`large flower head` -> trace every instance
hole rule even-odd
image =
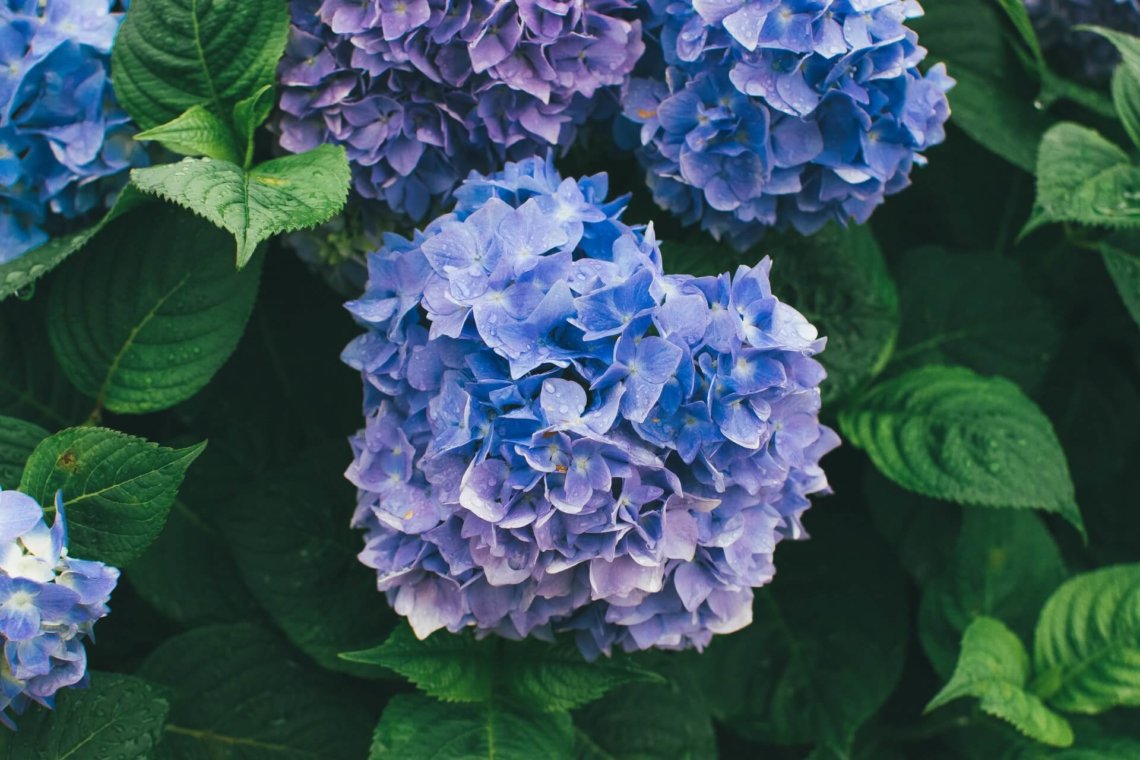
[[[639,154],[658,204],[744,248],[754,242],[766,227],[792,227],[808,235],[832,220],[864,222],[886,196],[907,186],[912,166],[925,162],[920,151],[943,140],[949,109],[945,94],[952,84],[941,64],[922,75],[916,67],[926,53],[904,21],[922,12],[915,0],[651,0],[648,26],[656,31],[660,45],[646,55],[645,75],[633,79],[623,92],[624,115],[639,127]]]
[[[1078,31],[1073,28],[1082,25],[1102,26],[1134,35],[1140,35],[1140,0],[1024,0],[1042,47],[1064,74],[1099,86],[1107,83],[1120,58],[1112,43],[1092,32]]]
[[[51,708],[55,693],[62,687],[83,685],[87,678],[85,639],[91,636],[94,623],[109,612],[107,603],[119,577],[119,571],[102,563],[68,557],[66,527],[62,497],[57,493],[55,518],[51,528],[44,522],[42,508],[33,498],[16,490],[0,491],[0,641],[3,645],[3,656],[0,660],[0,722],[14,728],[9,712],[20,714],[31,701]]]
[[[351,441],[356,456],[346,475],[359,489],[354,525],[368,531],[361,560],[378,571],[379,587],[419,635],[468,627],[513,638],[573,631],[583,653],[706,645],[713,633],[730,632],[750,623],[752,590],[774,577],[773,552],[780,539],[801,537],[807,495],[828,490],[819,460],[839,439],[818,421],[823,370],[813,356],[824,346],[814,327],[770,292],[767,260],[715,278],[664,274],[652,227],[634,228],[620,220],[626,201],[606,201],[606,175],[562,180],[548,161],[530,158],[489,177],[472,175],[456,193],[458,206],[409,240],[393,236],[369,259],[370,279],[365,295],[347,306],[367,331],[347,347],[343,359],[364,374],[366,427]]]
[[[294,28],[278,77],[284,89],[281,99],[280,144],[295,153],[328,141],[345,146],[354,169],[354,188],[362,198],[382,200],[393,212],[421,220],[435,201],[444,200],[470,170],[490,171],[508,158],[520,158],[571,144],[578,128],[600,109],[616,110],[615,90],[628,76],[643,49],[640,27],[627,0],[292,0]]]
[[[110,51],[126,4],[107,0],[0,0],[0,263],[11,260],[47,240],[47,228],[64,219],[75,218],[105,203],[123,184],[128,168],[145,162],[145,152],[130,139],[134,131],[125,113],[116,105],[109,81]]]

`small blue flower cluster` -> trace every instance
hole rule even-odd
[[[74,218],[101,205],[123,185],[127,169],[146,162],[145,151],[131,140],[133,130],[125,113],[116,106],[108,77],[112,44],[127,3],[110,0],[0,0],[0,263],[12,260],[47,240],[51,217]]]
[[[648,27],[659,34],[659,48],[645,56],[657,65],[652,75],[633,79],[623,93],[624,115],[640,126],[639,153],[657,204],[743,248],[753,243],[767,226],[792,227],[808,235],[832,220],[865,222],[886,196],[908,186],[911,168],[925,161],[919,152],[942,141],[949,108],[945,94],[953,83],[940,63],[923,76],[916,67],[926,54],[905,21],[922,13],[914,0],[651,0]]]
[[[18,491],[0,491],[0,639],[3,643],[3,657],[0,661],[0,721],[14,729],[10,712],[20,715],[31,701],[51,708],[54,694],[62,687],[83,685],[88,675],[84,639],[91,636],[94,623],[109,613],[107,603],[120,575],[118,570],[99,562],[68,558],[66,528],[62,497],[57,493],[55,522],[49,529],[37,501]]]
[[[362,198],[382,200],[390,210],[418,221],[427,214],[432,203],[444,200],[470,170],[492,171],[508,158],[520,158],[572,143],[578,128],[608,103],[616,111],[616,90],[632,70],[645,46],[629,0],[366,0],[292,0],[293,32],[278,75],[284,91],[281,98],[280,143],[287,150],[300,153],[326,141],[345,146],[354,168],[354,188]]]
[[[369,259],[370,278],[365,296],[346,305],[367,332],[349,344],[342,358],[364,375],[366,428],[351,441],[356,456],[346,475],[359,489],[354,525],[368,532],[361,560],[378,571],[379,587],[420,636],[468,626],[512,638],[572,631],[587,658],[612,649],[704,647],[714,633],[730,632],[750,623],[752,589],[771,581],[777,541],[803,536],[800,515],[811,505],[806,495],[828,491],[819,460],[839,439],[818,421],[823,368],[813,357],[825,344],[804,317],[772,296],[768,260],[715,278],[664,274],[652,227],[634,228],[620,221],[626,199],[606,202],[607,177],[562,180],[548,160],[529,159],[488,177],[473,174],[456,192],[458,206],[409,240],[393,235]]]
[[[1063,74],[1094,84],[1102,85],[1108,82],[1120,58],[1113,44],[1094,33],[1074,30],[1075,26],[1086,25],[1102,26],[1134,35],[1140,35],[1140,0],[1023,0],[1043,48]]]

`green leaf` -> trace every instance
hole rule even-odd
[[[573,709],[601,697],[611,689],[632,682],[660,682],[660,677],[633,664],[620,656],[591,663],[586,661],[576,647],[568,643],[550,644],[538,641],[498,642],[493,639],[476,640],[472,635],[439,632],[420,641],[406,624],[396,628],[383,645],[373,649],[341,655],[348,660],[387,667],[406,677],[429,695],[448,702],[480,702],[499,696],[537,710],[556,712]]]
[[[1075,577],[1060,587],[1046,603],[1041,612],[1035,635],[1034,662],[1037,675],[1036,691],[1053,706],[1070,712],[1097,713],[1116,706],[1140,707],[1140,563],[1105,568]]]
[[[1041,141],[1037,164],[1037,193],[1033,216],[1023,231],[1022,236],[1046,223],[1065,222],[1115,228],[1140,226],[1140,169],[1131,163],[1127,154],[1094,130],[1072,123],[1062,123],[1051,128]]]
[[[54,269],[70,256],[87,244],[110,222],[149,199],[129,185],[119,195],[115,203],[103,218],[88,228],[51,240],[11,261],[0,265],[0,301],[30,287],[41,277]]]
[[[173,120],[192,106],[203,105],[219,117],[228,118],[234,105],[274,81],[277,63],[284,51],[289,31],[288,4],[275,0],[135,0],[119,29],[112,59],[114,89],[119,102],[136,123],[146,130]]]
[[[943,571],[953,560],[957,537],[961,529],[960,509],[950,504],[926,498],[900,488],[873,468],[865,468],[864,497],[876,530],[893,547],[902,565],[919,586],[924,586]]]
[[[912,23],[924,46],[930,50],[930,61],[944,61],[957,84],[948,94],[951,110],[951,121],[982,146],[1027,172],[1034,171],[1037,145],[1051,121],[1047,114],[1035,107],[1030,93],[1034,92],[1036,83],[1024,74],[1003,33],[998,9],[985,0],[946,0],[924,5],[925,15]]]
[[[660,758],[675,758],[687,760],[715,760],[717,753],[716,737],[707,707],[691,693],[686,693],[671,684],[635,684],[620,688],[575,714],[575,721],[593,746],[605,753],[602,757],[617,760],[656,760]]]
[[[1038,71],[1044,71],[1046,66],[1045,60],[1030,16],[1022,0],[996,0],[997,4],[1006,15],[1027,47],[1033,63]]]
[[[939,674],[945,677],[951,673],[962,634],[973,619],[983,615],[1000,619],[1019,635],[1028,638],[1043,603],[1067,574],[1057,546],[1036,515],[1024,512],[967,508],[954,555],[942,574],[925,588],[919,612],[919,635],[924,648]]]
[[[13,489],[19,485],[26,461],[38,443],[49,435],[47,431],[35,424],[11,417],[0,416],[0,489]]]
[[[225,235],[191,215],[172,208],[157,207],[144,220],[123,219],[107,229],[90,252],[70,262],[53,284],[49,302],[49,339],[64,371],[77,388],[96,399],[97,407],[121,413],[146,413],[168,408],[192,396],[209,381],[236,347],[252,308],[258,288],[259,266],[236,274],[224,254]]]
[[[133,139],[141,141],[157,141],[167,149],[186,156],[204,156],[230,162],[239,162],[233,135],[228,125],[218,116],[200,105],[195,105],[171,121],[136,134]]]
[[[1135,322],[1140,326],[1140,256],[1136,252],[1136,240],[1115,236],[1101,243],[1100,251],[1107,270],[1125,306]]]
[[[927,706],[928,712],[962,697],[974,697],[980,700],[980,708],[985,712],[1008,722],[1028,737],[1053,746],[1066,747],[1072,744],[1074,739],[1072,728],[1065,719],[1048,709],[1039,698],[1025,690],[1029,672],[1028,656],[1021,641],[1001,621],[979,616],[966,630],[962,640],[961,653],[952,678]]]
[[[839,413],[840,427],[850,444],[865,450],[879,471],[904,488],[926,496],[969,505],[993,507],[1034,508],[1059,514],[1084,533],[1064,453],[1047,417],[1015,384],[1002,378],[981,376],[961,367],[930,366],[916,369],[873,387],[867,394]]]
[[[88,418],[91,411],[90,401],[76,390],[59,368],[47,337],[46,298],[28,300],[12,299],[0,304],[0,414],[33,422],[49,430],[67,427]]]
[[[1119,66],[1112,76],[1111,87],[1114,106],[1122,124],[1134,145],[1140,146],[1140,80],[1131,69]]]
[[[240,580],[237,567],[220,535],[210,526],[179,501],[175,501],[162,534],[127,570],[125,577],[142,598],[166,618],[186,628],[213,623],[234,622],[255,619],[260,613],[256,602]]]
[[[811,237],[796,236],[787,242],[776,242],[773,253],[776,262],[772,270],[773,290],[781,300],[803,313],[827,339],[827,348],[818,358],[828,371],[828,380],[822,385],[825,404],[846,396],[862,387],[883,369],[891,355],[899,329],[899,297],[883,257],[869,226],[853,226],[843,229],[831,225]]]
[[[236,103],[233,110],[233,121],[239,146],[244,153],[240,162],[244,168],[248,169],[252,162],[255,131],[268,117],[275,103],[275,91],[272,84],[266,84],[251,96]]]
[[[1016,382],[1030,394],[1041,386],[1051,362],[1059,350],[1062,334],[1054,304],[1032,292],[1021,264],[1011,259],[990,254],[949,253],[939,248],[929,247],[912,251],[901,257],[896,268],[902,303],[902,327],[893,363],[903,369],[927,364],[958,364],[984,374],[1000,374]]]
[[[142,190],[183,206],[233,234],[237,242],[237,264],[240,269],[250,260],[258,244],[276,234],[316,226],[329,220],[343,208],[349,190],[350,172],[344,148],[338,146],[324,145],[310,151],[267,161],[246,171],[236,164],[210,159],[184,159],[178,163],[131,170],[132,181]]]
[[[55,492],[62,489],[69,530],[69,551],[74,556],[102,561],[121,567],[140,555],[161,532],[171,505],[188,468],[205,448],[205,443],[181,449],[171,449],[115,431],[99,428],[85,427],[65,430],[42,441],[28,458],[19,489],[34,497],[47,509],[53,508]]]
[[[397,626],[381,646],[366,650],[346,653],[341,656],[349,661],[389,668],[408,679],[428,695],[447,702],[479,702],[491,699],[494,692],[496,642],[492,639],[478,640],[468,633],[452,634],[445,631],[438,632],[422,640],[418,639],[409,626],[402,624]]]
[[[776,557],[777,579],[756,593],[751,625],[735,634],[715,637],[703,655],[685,655],[715,716],[750,741],[787,745],[817,744],[837,753],[849,752],[856,730],[884,704],[901,675],[906,644],[908,612],[903,577],[889,551],[875,536],[863,518],[845,510],[835,510],[808,522],[812,540],[780,544]]]
[[[252,593],[292,643],[323,666],[365,676],[379,675],[374,667],[362,667],[339,658],[338,653],[367,647],[391,631],[396,619],[382,595],[376,591],[376,575],[356,558],[363,545],[363,536],[349,526],[348,514],[354,501],[354,490],[341,473],[352,454],[341,438],[300,452],[292,466],[263,474],[251,488],[226,505],[216,521],[229,546],[241,576]]]
[[[142,679],[119,674],[96,672],[91,674],[91,686],[85,689],[60,689],[54,711],[34,707],[18,719],[19,730],[10,734],[2,755],[7,760],[133,760],[152,757],[160,740],[169,705],[157,689]]]
[[[389,702],[375,731],[369,760],[531,760],[568,760],[573,757],[574,739],[573,727],[568,713],[532,713],[519,706],[499,701],[481,703],[477,705],[441,703],[421,695],[397,695]]]
[[[139,674],[174,691],[163,745],[170,760],[206,758],[241,758],[245,760],[278,760],[282,758],[325,758],[337,760],[364,757],[375,713],[351,686],[333,675],[309,668],[296,661],[290,648],[276,636],[251,624],[205,626],[175,637],[158,647],[144,662]]]

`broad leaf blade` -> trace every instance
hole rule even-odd
[[[157,141],[167,149],[186,156],[203,156],[236,163],[240,160],[234,142],[234,137],[228,126],[221,118],[202,106],[197,105],[192,107],[173,120],[137,134],[133,138],[142,141]]]
[[[582,759],[601,758],[608,760],[648,760],[652,758],[684,758],[688,760],[715,760],[717,753],[716,736],[707,706],[692,694],[671,684],[633,684],[615,690],[602,699],[575,713],[576,724],[587,737],[578,745],[593,752]]]
[[[224,253],[225,235],[191,215],[172,208],[157,207],[144,223],[125,219],[108,228],[92,251],[68,264],[50,293],[49,337],[65,374],[80,390],[111,411],[138,414],[166,409],[192,396],[209,381],[236,347],[251,311],[258,287],[258,266],[236,274]],[[129,289],[130,298],[122,297],[123,289]]]
[[[172,690],[173,696],[164,745],[171,760],[241,756],[244,760],[274,760],[300,758],[336,760],[364,757],[375,712],[344,680],[297,663],[290,648],[276,636],[251,624],[205,626],[168,640],[146,659],[139,674]]]
[[[1136,323],[1140,326],[1140,255],[1136,251],[1137,238],[1113,237],[1101,244],[1101,254],[1108,272],[1126,308]]]
[[[38,425],[11,417],[0,416],[0,489],[15,489],[19,485],[26,461],[39,442],[50,434]]]
[[[1072,745],[1074,738],[1072,728],[1065,719],[1048,709],[1039,698],[1025,690],[1029,669],[1028,654],[1017,636],[999,621],[988,617],[978,617],[966,630],[962,640],[961,654],[951,680],[931,701],[926,709],[930,711],[962,697],[978,697],[982,711],[1008,722],[1027,736],[1041,742],[1060,747]]]
[[[515,701],[549,712],[574,709],[600,698],[613,689],[631,683],[660,683],[664,680],[656,673],[637,666],[621,654],[591,662],[586,661],[577,647],[567,642],[552,644],[535,640],[504,644],[499,662],[501,669],[500,682],[506,691]]]
[[[477,640],[470,634],[451,634],[441,631],[423,640],[418,640],[408,625],[398,625],[382,646],[373,649],[343,654],[344,659],[359,663],[386,667],[405,677],[430,696],[449,702],[478,702],[490,700],[494,692],[496,642],[492,639]]]
[[[418,695],[397,695],[389,703],[375,732],[369,760],[534,760],[568,760],[573,757],[574,735],[569,714],[532,713],[507,703],[491,702],[476,705],[446,704]]]
[[[878,469],[897,484],[922,495],[962,504],[992,507],[1033,508],[1058,513],[1083,532],[1083,526],[1066,460],[1050,421],[1014,383],[999,377],[983,377],[961,367],[930,366],[916,369],[882,383],[840,413],[840,427],[850,443],[866,451]]]
[[[74,556],[123,566],[141,554],[161,532],[171,505],[188,468],[204,449],[205,443],[181,449],[171,449],[115,431],[88,427],[65,430],[42,441],[28,458],[19,489],[35,498],[47,509],[51,509],[57,491],[62,489],[69,529],[69,551]]]
[[[66,259],[87,244],[109,223],[148,199],[129,185],[119,195],[114,205],[102,219],[90,227],[50,241],[24,254],[12,261],[0,265],[0,301],[31,285],[38,279],[58,266]]]
[[[1098,713],[1116,706],[1140,707],[1140,563],[1110,567],[1077,576],[1059,588],[1042,608],[1035,637],[1034,658],[1039,693],[1052,705],[1070,712]]]
[[[275,80],[275,68],[285,48],[289,28],[288,5],[278,0],[135,0],[119,31],[112,57],[115,94],[134,122],[146,129],[171,121],[192,106],[203,105],[220,117],[229,118],[233,105]]]
[[[19,730],[9,736],[3,751],[4,760],[84,760],[135,760],[152,757],[160,740],[169,705],[159,690],[142,679],[119,674],[96,672],[91,675],[91,686],[86,689],[60,689],[54,711],[36,707],[18,719]]]
[[[350,174],[344,148],[325,145],[304,153],[271,160],[246,171],[236,164],[210,159],[185,159],[179,163],[133,170],[132,179],[140,189],[185,207],[233,234],[237,242],[237,264],[240,269],[250,260],[258,244],[276,234],[319,225],[333,217],[343,208],[349,189]]]

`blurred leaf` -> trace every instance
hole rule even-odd
[[[1140,563],[1105,568],[1077,576],[1060,587],[1048,600],[1041,612],[1035,636],[1034,661],[1037,674],[1036,691],[1053,706],[1071,712],[1098,713],[1116,706],[1140,706]]]
[[[1051,120],[1033,105],[1033,83],[1026,76],[1018,74],[1019,65],[1003,34],[998,10],[984,0],[942,0],[923,4],[925,15],[912,23],[929,55],[929,60],[945,62],[957,85],[948,93],[951,109],[951,120],[974,140],[1021,169],[1033,173],[1036,162],[1036,147]]]
[[[901,563],[919,586],[924,586],[953,562],[956,540],[961,528],[961,508],[956,505],[927,498],[900,488],[870,466],[866,471],[864,496],[877,531],[895,550]]]
[[[1048,419],[1012,382],[996,377],[983,377],[961,367],[926,366],[881,383],[840,413],[840,427],[849,442],[866,451],[879,471],[903,487],[926,496],[969,505],[1017,508],[1035,508],[1058,513],[1083,532],[1083,526],[1064,454]]]
[[[156,141],[169,150],[185,156],[203,156],[236,163],[240,160],[234,142],[234,136],[229,127],[219,116],[200,105],[195,105],[170,121],[135,134],[133,139],[141,141]]]
[[[0,413],[38,424],[50,430],[66,427],[83,421],[90,413],[90,402],[73,387],[60,369],[50,347],[46,330],[46,313],[44,298],[28,302],[10,300],[0,305]]]
[[[0,755],[7,760],[133,760],[152,757],[160,740],[169,705],[159,690],[141,679],[124,675],[98,672],[91,674],[91,686],[85,689],[60,689],[53,712],[37,706],[18,719],[19,730],[11,734]]]
[[[1065,567],[1054,541],[1035,514],[1008,510],[986,510],[967,507],[952,561],[924,592],[919,612],[919,635],[925,649],[940,676],[948,677],[952,671],[962,634],[974,618],[985,616],[999,619],[1019,635],[1028,640],[1043,602],[1066,577]]]
[[[693,657],[691,665],[716,716],[751,741],[788,745],[817,743],[838,753],[849,751],[856,730],[883,705],[901,675],[907,631],[907,606],[902,576],[891,557],[860,517],[840,511],[829,514],[827,521],[807,524],[813,537],[804,543],[781,544],[775,559],[780,571],[770,586],[756,592],[752,625],[735,634],[717,637],[703,654]]]
[[[175,501],[162,534],[129,568],[125,576],[141,597],[168,619],[184,627],[254,619],[261,613],[242,581],[235,563],[221,537],[214,529],[179,501]]]
[[[1140,255],[1136,240],[1130,237],[1114,236],[1101,244],[1100,250],[1107,270],[1125,306],[1135,322],[1140,326]]]
[[[286,46],[290,21],[286,5],[278,0],[243,0],[237,3],[220,0],[134,0],[119,30],[113,52],[114,88],[118,100],[135,122],[145,129],[169,122],[194,105],[203,105],[219,117],[228,118],[235,103],[254,94],[259,88],[274,81],[276,68]]]
[[[376,668],[360,666],[339,658],[339,653],[361,649],[384,637],[391,629],[396,618],[383,594],[376,590],[376,575],[356,558],[363,545],[363,535],[349,527],[355,501],[353,488],[341,475],[352,454],[347,445],[338,440],[300,453],[292,467],[264,474],[247,491],[230,502],[218,521],[241,575],[251,592],[293,644],[325,667],[367,676],[378,675]]]
[[[715,760],[717,753],[716,739],[707,706],[696,694],[683,691],[670,684],[634,684],[620,688],[575,713],[575,723],[588,738],[590,748],[604,752],[603,758],[618,760],[656,760],[660,758],[676,758],[680,760]],[[581,758],[598,757],[596,751],[592,754],[581,754]]]
[[[19,486],[26,461],[38,443],[49,435],[47,431],[35,424],[11,417],[0,416],[0,489],[13,489]]]
[[[1070,222],[1085,225],[1118,228],[1140,226],[1140,168],[1133,165],[1125,152],[1093,130],[1074,123],[1062,123],[1051,128],[1041,141],[1037,165],[1037,195],[1033,215],[1023,231],[1022,236],[1047,223]]]
[[[375,732],[369,760],[532,760],[568,760],[573,757],[575,739],[570,717],[567,713],[531,713],[519,706],[496,701],[474,704],[445,704],[418,694],[396,696],[389,703]]]
[[[828,371],[828,378],[822,387],[825,405],[859,389],[883,369],[891,355],[899,329],[899,296],[869,226],[853,226],[843,229],[830,225],[812,237],[797,237],[775,246],[771,285],[776,296],[803,313],[827,339],[826,350],[818,357]]]
[[[1010,259],[988,254],[951,254],[933,247],[911,251],[897,262],[896,270],[902,301],[902,328],[894,361],[903,368],[927,364],[960,364],[981,373],[1004,375],[1032,394],[1040,385],[1048,366],[1060,348],[1061,332],[1054,307],[1030,289],[1020,264]]]
[[[962,697],[979,698],[981,711],[1009,722],[1027,736],[1043,743],[1063,747],[1071,745],[1074,739],[1072,728],[1065,719],[1048,709],[1039,698],[1025,690],[1029,672],[1029,660],[1024,646],[1014,633],[998,620],[982,616],[975,619],[966,630],[962,640],[961,652],[952,678],[926,708],[928,712]]]
[[[1092,26],[1081,26],[1081,30],[1094,32],[1105,38],[1115,46],[1121,57],[1121,63],[1117,67],[1112,78],[1112,92],[1115,109],[1132,142],[1140,148],[1140,39],[1130,34],[1107,28]]]
[[[208,158],[187,158],[177,163],[131,170],[132,183],[139,189],[184,207],[233,234],[237,242],[236,263],[240,270],[251,260],[259,243],[277,234],[315,226],[326,222],[343,209],[349,191],[350,171],[344,147],[323,145],[304,153],[288,155],[259,164],[248,170],[234,163]]]
[[[49,305],[49,337],[64,372],[81,391],[95,398],[98,405],[117,412],[138,414],[166,409],[190,397],[206,385],[231,354],[240,339],[258,290],[259,266],[236,274],[223,253],[224,235],[187,213],[159,206],[140,219],[130,218],[115,223],[99,237],[92,251],[68,263],[53,284]]]
[[[121,567],[142,554],[161,532],[171,506],[188,468],[205,448],[205,443],[180,449],[173,449],[108,429],[85,427],[65,430],[42,441],[28,458],[19,489],[37,499],[46,510],[52,511],[57,490],[62,490],[69,534],[69,549],[72,556],[101,561]]]
[[[267,631],[247,624],[205,626],[168,640],[147,658],[140,671],[141,676],[172,689],[171,711],[164,741],[165,756],[173,760],[240,757],[244,760],[254,760],[301,757],[340,760],[365,756],[373,713],[339,678],[299,664],[285,643]]]

